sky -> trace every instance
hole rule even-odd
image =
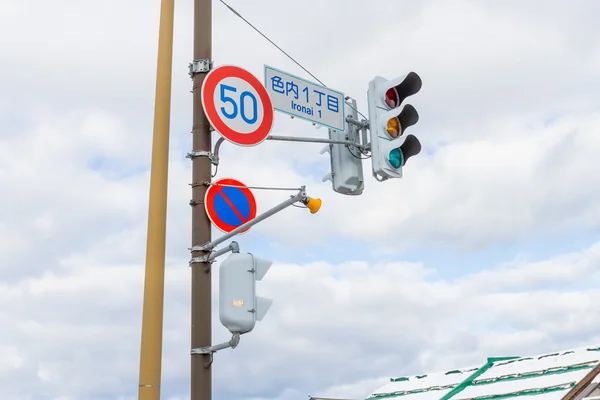
[[[371,177],[370,160],[364,160],[365,193],[355,197],[336,194],[322,178],[329,172],[329,157],[320,154],[323,144],[267,141],[253,148],[224,143],[217,177],[233,177],[251,186],[306,187],[308,195],[323,199],[317,215],[291,206],[236,238],[242,250],[274,262],[259,287],[260,294],[275,301],[265,318],[233,349],[219,351],[213,359],[213,386],[215,399],[266,400],[306,399],[308,395],[361,400],[394,377],[476,365],[485,357],[534,354],[600,343],[600,235],[600,158],[600,40],[597,34],[599,1],[486,1],[310,0],[299,2],[229,0],[229,4],[330,87],[356,99],[360,112],[367,114],[367,85],[376,75],[391,79],[415,70],[424,84],[412,101],[421,119],[409,132],[419,137],[424,150],[408,162],[402,179],[377,182]],[[0,0],[0,210],[0,398],[18,400],[129,400],[137,397],[148,198],[160,1]],[[192,57],[193,1],[176,1],[169,177],[162,400],[189,400],[191,210],[191,163],[185,156],[191,149],[192,99],[188,65]],[[265,64],[313,81],[310,76],[219,2],[213,1],[213,58],[216,65],[239,65],[262,79]],[[327,129],[277,112],[272,134],[327,138]],[[213,275],[213,343],[228,341],[231,334],[218,322],[218,273]],[[287,199],[286,192],[254,190],[260,213]]]

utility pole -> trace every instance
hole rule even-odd
[[[211,153],[212,149],[210,125],[204,111],[201,96],[201,87],[212,63],[212,0],[194,0],[194,30],[193,53],[194,61],[191,67],[191,72],[193,84],[193,113],[192,142],[194,151]],[[211,262],[191,263],[191,348],[211,346],[211,283]],[[190,204],[192,208],[192,246],[199,246],[211,241],[211,223],[207,215],[204,204],[205,193],[211,180],[212,164],[208,156],[192,157],[192,200]],[[190,400],[210,400],[212,396],[212,354],[191,355],[191,395]],[[193,251],[191,257],[198,257],[208,253],[202,251]]]
[[[153,139],[151,165],[149,201],[144,287],[138,396],[138,400],[160,400],[163,319],[166,228],[170,115],[174,12],[174,0],[161,0],[158,50]]]

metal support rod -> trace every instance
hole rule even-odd
[[[215,247],[233,237],[239,233],[256,224],[279,212],[297,202],[306,199],[305,188],[303,185],[295,196],[290,197],[289,199],[259,215],[230,232],[211,242],[198,246],[192,247],[192,251],[210,251]]]
[[[237,242],[233,241],[230,245],[222,249],[217,251],[211,252],[208,258],[208,262],[213,262],[216,258],[229,252],[235,253],[239,253],[239,246]]]
[[[209,68],[199,68],[192,76],[193,107],[192,136],[193,151],[203,151],[210,152],[212,149],[210,124],[206,116],[201,99],[201,88],[212,62],[212,0],[194,0],[193,21],[193,60],[204,60],[200,64]],[[191,348],[211,347],[211,315],[212,311],[211,302],[212,283],[210,262],[206,261],[191,269]],[[201,183],[211,181],[212,163],[210,157],[193,157],[192,162],[192,227],[191,238],[192,246],[211,241],[211,224],[203,204],[207,187]],[[190,356],[190,400],[212,400],[212,356],[209,354]],[[206,255],[204,251],[192,251],[192,257],[198,257]]]
[[[267,140],[282,141],[300,142],[313,143],[341,144],[353,146],[361,150],[365,150],[367,149],[365,145],[360,143],[355,142],[346,140],[333,140],[325,138],[311,138],[288,136],[283,136],[271,135],[267,137]],[[215,165],[219,165],[219,156],[220,148],[225,139],[221,137],[217,141],[214,148],[212,156],[212,161]]]
[[[192,355],[201,354],[211,354],[223,349],[230,348],[236,348],[239,343],[240,339],[240,333],[233,333],[230,341],[219,344],[214,346],[192,349],[191,352]]]
[[[366,150],[368,150],[370,146],[370,143],[368,143],[368,136],[366,127],[361,129],[362,139],[362,144]]]
[[[220,137],[217,141],[214,148],[213,155],[213,163],[216,165],[220,164],[219,163],[219,154],[220,148],[222,144],[225,140],[223,137]]]
[[[323,143],[342,144],[354,146],[359,148],[363,148],[361,144],[356,142],[345,140],[334,140],[322,138],[309,138],[289,136],[281,136],[271,135],[267,137],[267,140],[286,141],[298,142],[317,143]]]
[[[159,400],[160,396],[163,326],[164,289],[166,233],[168,172],[169,140],[171,99],[174,15],[174,0],[161,0],[160,14],[154,118],[150,181],[146,251],[144,283],[138,396],[138,400]]]

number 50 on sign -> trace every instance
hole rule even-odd
[[[235,144],[242,146],[251,146],[258,145],[268,137],[273,124],[273,107],[269,95],[260,81],[248,71],[235,66],[222,66],[210,71],[205,78],[201,90],[201,97],[205,112],[210,123],[224,138]]]

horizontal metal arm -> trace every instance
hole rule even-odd
[[[324,138],[307,138],[303,137],[285,136],[271,135],[267,137],[267,140],[296,142],[315,143],[342,144],[345,145],[353,146],[361,150],[367,150],[366,146],[365,146],[360,143],[347,140],[335,140]],[[219,162],[219,156],[220,148],[225,139],[221,137],[216,141],[214,148],[213,153],[209,155],[213,164],[218,166]],[[190,158],[196,154],[191,153],[187,155]],[[197,152],[198,154],[201,152]],[[357,123],[361,124],[360,122]]]
[[[355,142],[346,140],[336,140],[320,138],[309,138],[289,136],[281,136],[271,135],[267,137],[267,140],[284,141],[298,142],[315,143],[322,143],[341,144],[354,146],[361,149],[364,147],[359,143]]]
[[[270,209],[228,233],[211,242],[198,246],[194,246],[190,249],[193,251],[210,251],[215,247],[231,238],[250,227],[258,223],[279,212],[293,204],[302,200],[306,199],[305,186],[302,186],[297,194],[284,202]]]

